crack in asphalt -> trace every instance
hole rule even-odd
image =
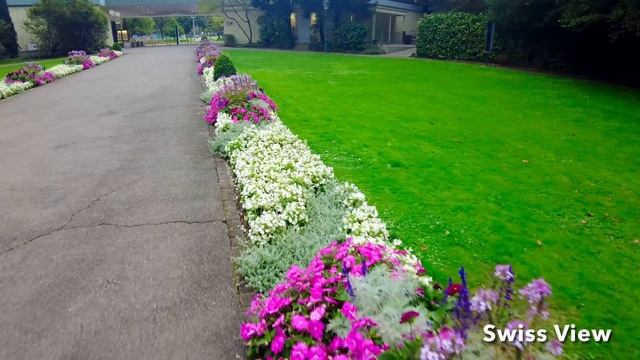
[[[109,226],[123,228],[130,228],[148,226],[157,226],[173,224],[205,224],[219,222],[224,223],[227,221],[223,220],[211,219],[213,220],[197,220],[193,221],[185,220],[176,220],[153,223],[131,224],[104,223],[100,223],[93,225],[74,227],[70,227],[66,228],[67,230],[98,227],[101,226]]]
[[[40,234],[25,241],[17,245],[11,247],[1,252],[0,251],[0,255],[3,255],[14,250],[18,248],[26,245],[36,240],[53,234],[59,231],[63,230],[73,221],[76,216],[92,207],[102,199],[111,195],[127,187],[133,186],[137,183],[142,180],[142,177],[135,180],[129,184],[123,185],[118,187],[114,190],[105,194],[103,194],[91,201],[84,207],[73,213],[65,223],[60,226],[49,231],[45,233]]]

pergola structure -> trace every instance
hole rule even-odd
[[[115,12],[122,18],[149,17],[176,16],[189,16],[204,15],[198,12],[198,0],[103,0],[105,5],[111,12]]]

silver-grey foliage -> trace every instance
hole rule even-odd
[[[238,269],[250,286],[259,291],[265,292],[284,279],[284,275],[293,264],[306,267],[317,251],[331,243],[332,241],[346,238],[346,234],[341,227],[346,210],[342,203],[344,199],[336,190],[338,184],[330,180],[322,192],[311,198],[307,207],[308,223],[301,227],[292,227],[287,229],[285,233],[267,245],[249,247],[237,260]]]

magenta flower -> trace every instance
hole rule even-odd
[[[308,330],[309,322],[304,316],[295,314],[297,315],[292,315],[291,323],[293,327],[296,331],[304,331]]]
[[[286,339],[286,337],[283,331],[280,327],[277,327],[276,330],[274,338],[271,343],[271,351],[275,354],[282,352]]]
[[[241,336],[243,340],[247,341],[254,337],[263,335],[266,329],[266,324],[263,319],[260,323],[243,323],[241,326]]]
[[[313,321],[309,322],[308,330],[311,337],[317,341],[319,341],[322,339],[324,332],[324,326],[323,322],[319,321]]]
[[[325,313],[326,306],[323,304],[313,310],[310,315],[310,319],[313,321],[318,321],[322,319]]]
[[[342,307],[341,310],[342,314],[349,320],[351,321],[355,321],[357,317],[357,307],[353,304],[349,302],[344,302]]]
[[[401,324],[408,323],[406,322],[412,323],[414,319],[420,316],[420,315],[417,311],[411,310],[406,312],[405,312],[401,315],[400,322]]]
[[[307,345],[306,344],[302,342],[298,342],[292,347],[291,356],[291,360],[306,360],[309,349]]]

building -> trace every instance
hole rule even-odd
[[[24,23],[27,18],[27,10],[35,4],[38,0],[7,0],[9,12],[17,34],[17,39],[21,54],[25,55],[38,53],[38,49],[33,47],[37,42],[33,35],[26,31],[24,27]],[[105,23],[105,31],[107,34],[107,45],[111,46],[116,38],[118,29],[121,29],[121,20],[116,12],[106,10],[105,0],[91,0],[94,4],[103,8],[109,17],[108,23]]]
[[[384,44],[402,44],[409,37],[416,36],[418,20],[422,15],[422,8],[413,0],[370,0],[371,17],[362,24],[366,27],[371,43]],[[247,28],[242,18],[248,17],[252,25],[253,42],[258,42],[260,32],[256,21],[264,12],[254,8],[246,9],[239,9],[235,12],[227,10],[228,14],[240,13],[241,17],[229,16],[225,17],[225,34],[233,35],[239,44],[244,44],[248,43]],[[320,14],[312,13],[306,16],[301,9],[297,8],[290,16],[290,24],[298,45],[308,44],[315,25],[317,24]]]

